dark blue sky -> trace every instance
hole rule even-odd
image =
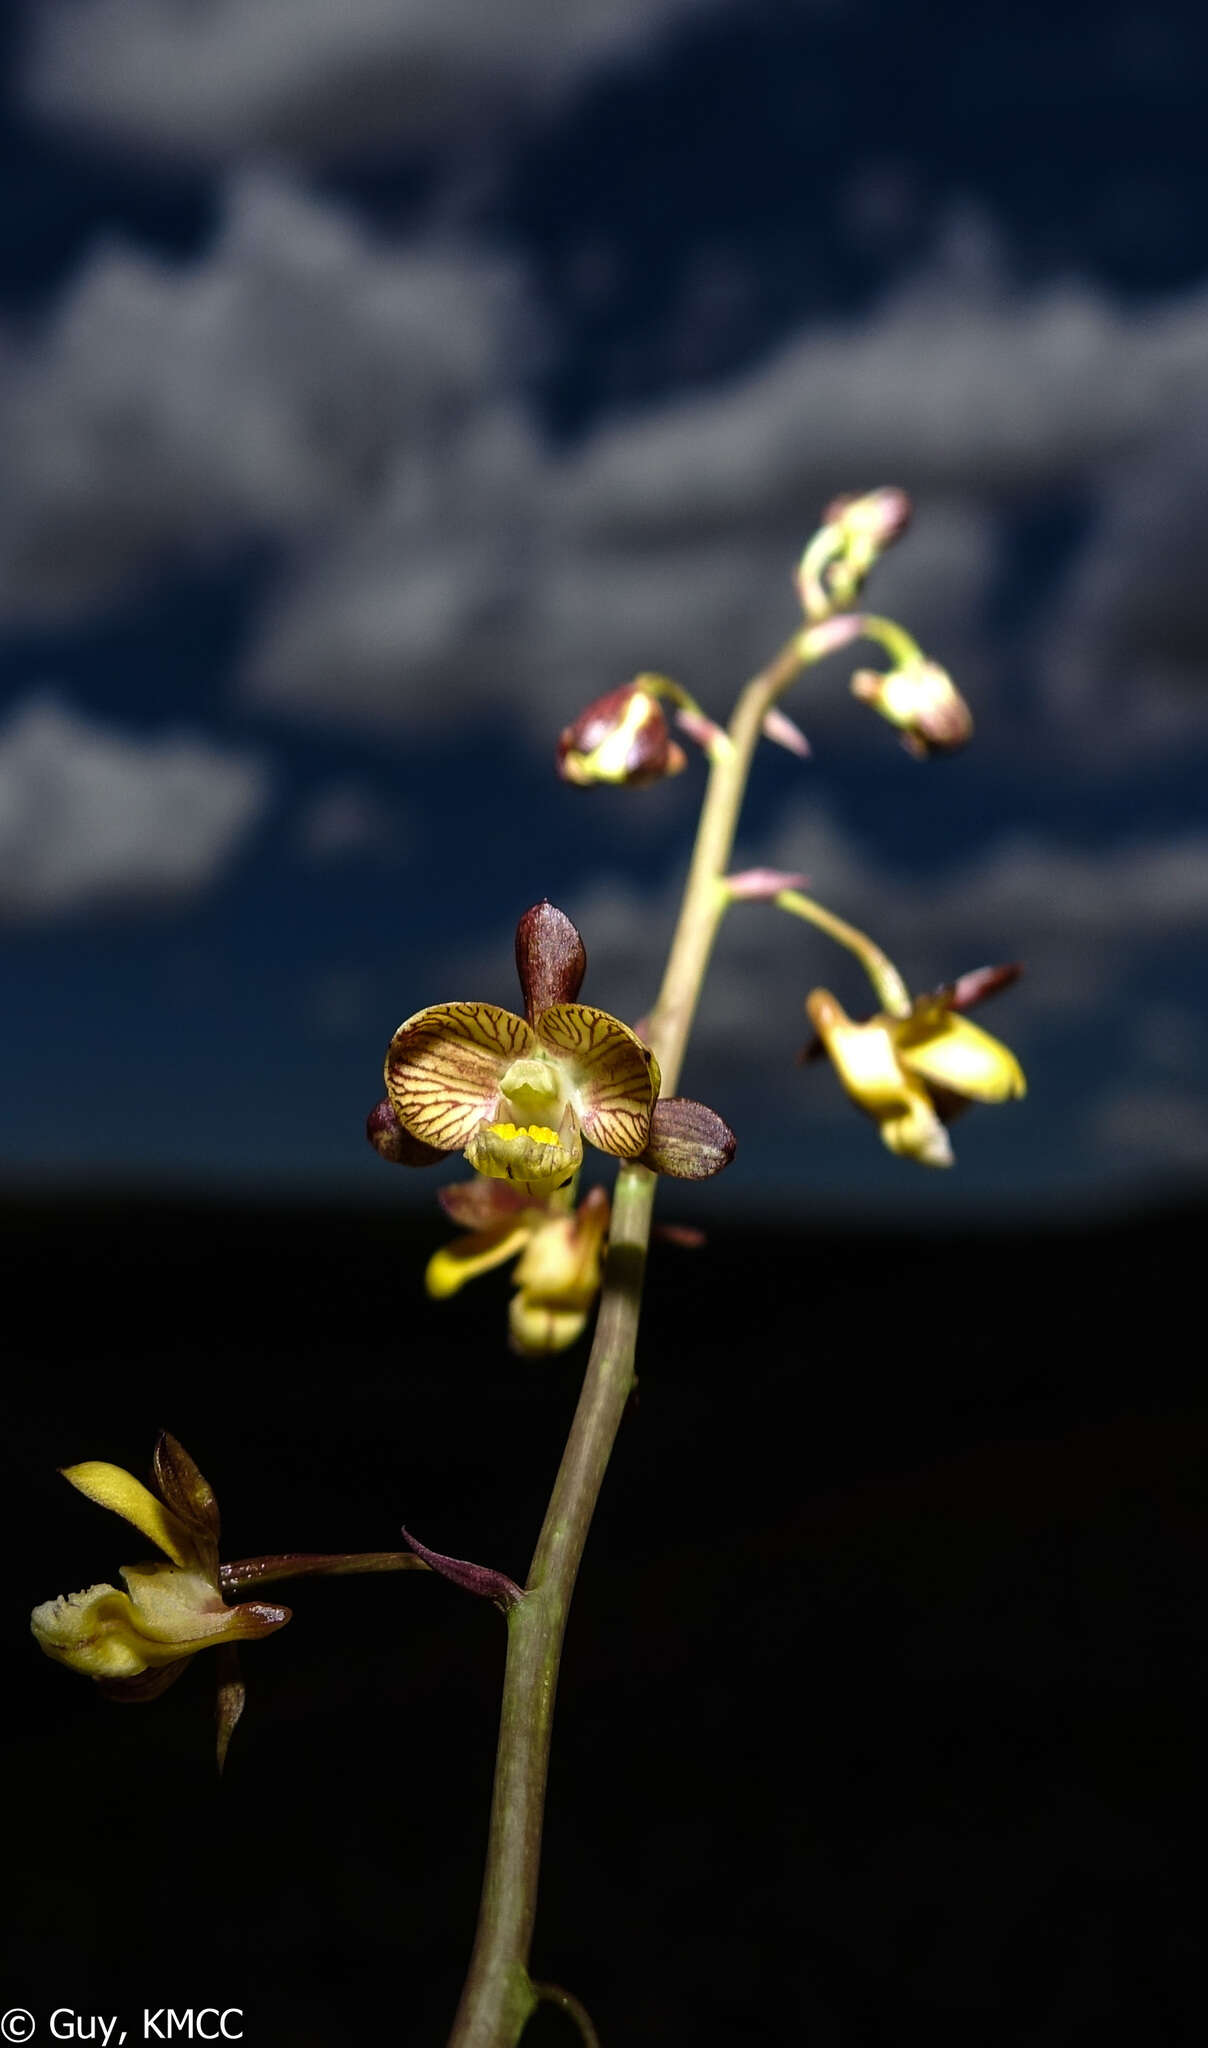
[[[860,983],[824,942],[757,910],[725,938],[685,1082],[732,1117],[743,1147],[726,1189],[743,1206],[1005,1209],[1117,1200],[1201,1178],[1208,1147],[1202,935],[1207,911],[1204,454],[1208,454],[1208,152],[1202,128],[1208,33],[1191,7],[1048,8],[629,0],[598,9],[525,0],[530,56],[493,25],[474,45],[424,0],[331,10],[283,0],[253,0],[232,20],[91,0],[71,11],[34,3],[9,36],[0,240],[0,410],[9,457],[0,495],[0,904],[13,989],[6,1158],[19,1181],[157,1181],[427,1200],[428,1184],[384,1171],[359,1136],[393,1026],[432,999],[513,999],[510,932],[521,909],[546,893],[583,923],[593,1001],[635,1017],[651,998],[703,778],[637,794],[563,790],[548,769],[554,736],[580,703],[645,665],[675,673],[717,714],[793,624],[790,567],[829,493],[894,480],[916,497],[917,525],[870,594],[954,670],[979,723],[968,754],[920,768],[848,698],[840,661],[792,698],[814,759],[761,758],[741,842],[747,856],[805,868],[824,901],[867,925],[919,987],[991,958],[1025,957],[1029,979],[989,1016],[1029,1069],[1029,1101],[960,1125],[955,1175],[926,1175],[886,1156],[823,1070],[795,1068],[806,989],[823,980],[857,1005]]]

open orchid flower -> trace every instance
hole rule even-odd
[[[955,1162],[946,1126],[972,1102],[1000,1102],[1025,1095],[1027,1085],[1018,1062],[1006,1046],[965,1019],[960,1012],[1017,978],[1018,967],[978,970],[939,990],[915,999],[908,1015],[901,1017],[881,1013],[864,1022],[852,1021],[828,990],[814,990],[805,1006],[821,1040],[805,1048],[804,1060],[825,1049],[851,1099],[877,1122],[883,1142],[892,1152],[934,1167],[947,1167]]]
[[[120,1568],[125,1591],[105,1582],[43,1603],[34,1609],[30,1627],[46,1655],[97,1681],[111,1697],[136,1701],[155,1697],[178,1677],[192,1656],[205,1649],[227,1647],[274,1632],[290,1619],[290,1609],[255,1601],[229,1606],[223,1598],[218,1557],[219,1517],[213,1491],[183,1447],[166,1431],[158,1437],[154,1457],[155,1493],[123,1469],[97,1460],[64,1468],[63,1477],[90,1500],[119,1514],[163,1553],[163,1559]],[[219,1765],[243,1703],[243,1688],[228,1663],[219,1685]]]
[[[592,1189],[577,1210],[569,1208],[568,1197],[557,1193],[542,1204],[505,1182],[479,1179],[442,1189],[439,1198],[447,1214],[470,1229],[433,1254],[425,1275],[427,1291],[435,1298],[447,1298],[480,1274],[517,1259],[513,1277],[516,1287],[509,1313],[510,1348],[526,1356],[547,1355],[568,1348],[582,1332],[600,1287],[610,1204],[604,1188]]]
[[[680,1177],[705,1178],[728,1164],[736,1146],[733,1135],[712,1111],[676,1097],[661,1103],[658,1059],[637,1033],[614,1016],[575,1001],[587,965],[584,945],[572,921],[546,901],[525,912],[516,931],[516,959],[525,1005],[524,1017],[487,1003],[457,1002],[428,1007],[406,1021],[394,1034],[385,1061],[386,1100],[369,1117],[368,1135],[382,1156],[409,1165],[427,1164],[460,1150],[478,1174],[510,1183],[538,1201],[570,1182],[582,1161],[584,1140],[607,1154]]]

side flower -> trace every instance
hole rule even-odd
[[[439,1199],[446,1213],[469,1230],[432,1255],[425,1276],[426,1291],[436,1299],[449,1298],[475,1276],[517,1259],[513,1277],[516,1288],[509,1310],[509,1337],[512,1350],[527,1356],[549,1355],[569,1347],[583,1331],[600,1286],[610,1204],[603,1188],[593,1189],[575,1211],[564,1205],[565,1198],[555,1195],[541,1205],[504,1182],[475,1180],[441,1190]]]
[[[459,1150],[478,1174],[509,1182],[538,1202],[572,1180],[582,1161],[584,1140],[609,1155],[684,1177],[706,1177],[726,1165],[734,1150],[733,1134],[712,1111],[677,1098],[659,1102],[660,1072],[654,1053],[629,1026],[605,1012],[575,1001],[587,965],[584,944],[570,919],[546,901],[527,911],[516,929],[516,960],[526,1007],[524,1017],[490,1004],[463,1001],[432,1006],[410,1017],[394,1034],[384,1062],[387,1100],[369,1116],[368,1137],[382,1156],[408,1165],[428,1164]]]
[[[86,1497],[120,1515],[163,1553],[163,1558],[120,1568],[125,1591],[105,1582],[42,1603],[33,1610],[30,1628],[47,1656],[95,1680],[110,1697],[138,1702],[157,1696],[181,1674],[190,1658],[206,1648],[225,1648],[272,1633],[290,1619],[290,1609],[257,1601],[228,1606],[222,1595],[218,1558],[219,1516],[213,1492],[191,1458],[171,1435],[162,1432],[154,1450],[154,1493],[122,1468],[92,1460],[63,1469],[63,1477]],[[242,1707],[242,1687],[229,1667],[219,1675],[219,1762]]]
[[[996,1103],[1024,1096],[1027,1086],[1018,1062],[1006,1046],[959,1013],[1016,978],[1018,968],[979,970],[938,991],[916,998],[905,1017],[881,1013],[863,1022],[851,1020],[831,992],[818,988],[807,998],[806,1009],[819,1037],[803,1054],[804,1060],[826,1051],[848,1096],[878,1124],[883,1143],[893,1152],[932,1167],[948,1167],[955,1162],[946,1126],[974,1101]]]

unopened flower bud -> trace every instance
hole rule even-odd
[[[588,706],[560,735],[555,763],[561,779],[579,786],[607,783],[641,787],[680,772],[687,763],[683,750],[671,737],[667,719],[656,695],[641,675],[631,683],[607,693]]]
[[[849,536],[880,553],[900,539],[909,524],[912,514],[911,499],[899,487],[885,486],[864,494],[842,494],[829,503],[823,515],[823,524],[838,526]]]
[[[830,502],[824,511],[822,524],[808,545],[794,577],[808,619],[820,622],[833,612],[846,610],[855,601],[872,567],[905,530],[911,515],[911,502],[904,491],[887,485],[862,494],[840,496]]]
[[[923,660],[906,663],[887,673],[871,670],[858,670],[851,680],[852,695],[871,706],[902,732],[904,746],[917,758],[960,750],[972,736],[973,722],[970,710],[945,669],[932,661]]]

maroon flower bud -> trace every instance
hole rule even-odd
[[[640,787],[681,771],[687,763],[685,753],[672,738],[661,703],[642,675],[629,684],[618,688],[593,701],[560,736],[556,756],[557,771],[562,779],[578,786],[606,783]]]

